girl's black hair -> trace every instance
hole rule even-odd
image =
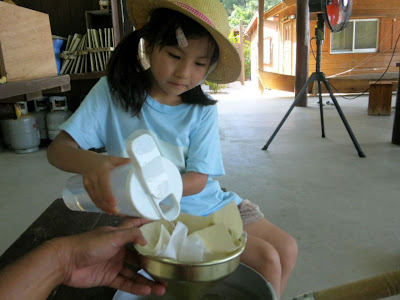
[[[140,111],[151,88],[150,75],[144,69],[141,63],[139,53],[139,42],[142,37],[146,42],[146,49],[153,49],[157,46],[172,46],[177,45],[176,33],[176,29],[181,27],[187,39],[192,39],[200,38],[205,36],[209,37],[209,52],[211,59],[210,65],[217,63],[219,56],[219,49],[214,39],[206,29],[194,20],[180,13],[170,9],[160,8],[152,12],[149,22],[139,30],[134,31],[128,35],[119,43],[108,62],[107,71],[108,82],[115,101],[122,106],[125,111],[131,111],[133,115],[137,115]],[[212,105],[217,102],[211,99],[206,96],[199,85],[192,89],[180,95],[183,103],[199,104],[206,105]]]

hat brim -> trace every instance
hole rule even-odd
[[[210,24],[174,3],[167,0],[132,0],[127,2],[127,13],[135,29],[139,29],[147,23],[152,11],[157,8],[168,8],[179,12],[191,18],[200,24],[209,32],[216,42],[219,48],[220,53],[220,57],[216,67],[207,77],[206,80],[216,83],[229,83],[238,80],[241,70],[241,59],[234,45],[222,34]]]

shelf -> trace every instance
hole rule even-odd
[[[79,73],[67,74],[70,76],[70,80],[72,81],[81,80],[85,80],[98,79],[106,75],[107,74],[103,71],[98,71],[100,72],[95,72]]]
[[[11,103],[21,101],[19,100],[14,100],[11,98],[17,96],[26,95],[26,100],[30,100],[35,99],[41,97],[42,93],[59,93],[71,90],[70,79],[69,75],[60,75],[58,76],[46,77],[24,81],[8,82],[0,85],[0,103]]]

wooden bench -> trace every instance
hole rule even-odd
[[[369,82],[370,86],[369,94],[368,113],[370,115],[381,115],[390,116],[391,112],[392,95],[393,83],[392,81],[380,81],[377,83],[373,82]]]

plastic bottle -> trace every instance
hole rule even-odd
[[[153,220],[164,219],[170,221],[175,220],[178,216],[180,212],[180,203],[183,188],[181,176],[176,166],[166,158],[162,157],[152,137],[147,134],[143,134],[135,139],[128,141],[126,145],[128,153],[132,162],[113,169],[110,174],[110,183],[119,213],[130,216],[142,217]],[[82,176],[76,175],[68,179],[68,180],[63,190],[62,195],[65,204],[72,210],[82,211],[101,212],[101,210],[95,206],[83,187]]]

